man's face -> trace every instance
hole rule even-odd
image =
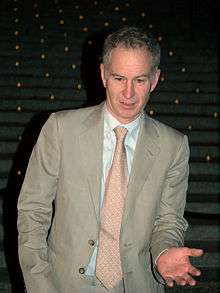
[[[101,76],[104,86],[106,89],[106,102],[108,111],[120,122],[124,124],[128,123],[136,119],[145,106],[149,99],[150,92],[152,92],[156,86],[160,73],[159,69],[151,75],[151,57],[149,53],[142,49],[128,49],[121,47],[117,47],[111,51],[108,68],[104,68],[102,63],[100,67],[101,71]]]

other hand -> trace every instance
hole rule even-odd
[[[169,287],[173,287],[175,281],[179,285],[183,286],[187,285],[194,286],[196,282],[193,276],[198,276],[202,273],[198,269],[191,265],[189,257],[200,257],[203,253],[203,249],[197,249],[185,247],[171,247],[160,255],[157,260],[157,269]]]

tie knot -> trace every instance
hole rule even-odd
[[[115,128],[114,129],[114,133],[115,131],[117,141],[122,141],[124,140],[128,130],[124,127],[120,126],[119,126]]]

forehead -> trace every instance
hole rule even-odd
[[[145,73],[151,72],[150,71],[152,60],[151,54],[147,51],[143,49],[139,48],[135,49],[131,48],[128,49],[123,47],[117,47],[112,50],[110,55],[109,62],[109,66],[108,66],[110,71],[122,71],[130,71],[142,74],[147,74]]]

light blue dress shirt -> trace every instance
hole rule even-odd
[[[100,196],[101,206],[103,201],[105,189],[105,183],[108,172],[111,166],[116,142],[115,131],[114,133],[113,129],[118,126],[124,126],[128,131],[125,140],[125,146],[127,158],[128,170],[128,174],[130,174],[134,153],[137,141],[140,124],[140,116],[135,120],[130,123],[126,124],[122,124],[118,121],[105,109],[104,116],[104,131],[103,154],[103,169],[101,181],[101,187]],[[97,243],[89,263],[86,270],[85,275],[90,276],[94,276],[95,274],[96,260],[98,248],[98,243]]]

